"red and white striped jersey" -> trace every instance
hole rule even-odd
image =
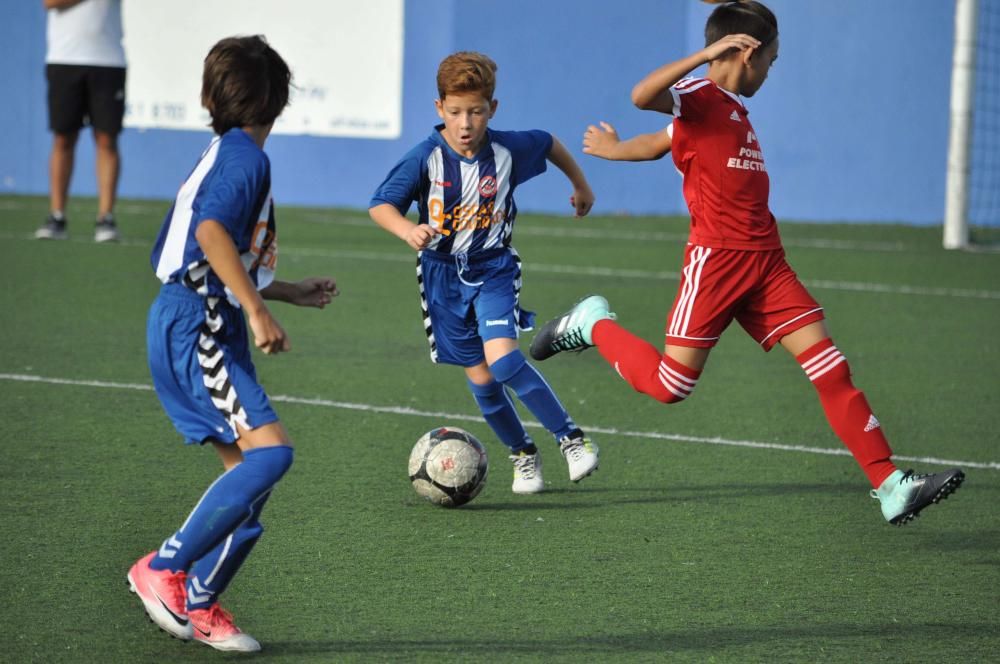
[[[768,250],[782,247],[776,223],[768,205],[769,180],[759,142],[739,96],[724,90],[707,78],[686,78],[671,88],[674,104],[672,139],[672,154],[675,165],[683,177],[683,192],[691,217],[690,242],[704,247],[751,250]]]

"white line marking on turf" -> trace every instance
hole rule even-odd
[[[806,279],[802,281],[807,287],[828,290],[922,296],[932,296],[989,300],[1000,300],[1000,291],[977,289],[931,287],[815,279]],[[526,273],[539,272],[543,273],[648,280],[679,280],[680,276],[677,272],[570,265],[530,263],[521,266]],[[282,245],[281,256],[334,258],[413,263],[416,255],[389,251],[385,252],[317,249],[301,247],[293,247]],[[132,247],[150,247],[151,243],[139,240],[123,240],[115,244]],[[21,239],[35,241],[32,236],[0,232],[0,239]],[[89,237],[64,240],[70,242],[92,245],[93,241]]]
[[[645,431],[635,431],[610,427],[587,426],[582,427],[589,432],[645,439],[784,451],[837,456],[851,456],[845,448],[819,448],[800,445],[726,439],[719,437],[703,437]],[[402,406],[381,406],[314,398],[306,398],[284,395],[270,396],[271,401],[367,412],[429,418],[448,421],[482,422],[482,416],[433,411],[428,411]],[[142,391],[153,391],[152,385],[143,384],[45,377],[34,375],[0,373],[0,380],[23,382]],[[894,455],[893,459],[899,461],[910,461],[937,465],[1000,470],[1000,462],[980,462],[924,457]],[[542,428],[538,422],[526,421],[524,425],[536,428]]]

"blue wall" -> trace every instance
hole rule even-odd
[[[606,119],[625,135],[662,128],[669,118],[635,110],[629,102],[630,87],[650,69],[701,47],[703,22],[712,7],[690,0],[630,0],[610,3],[596,0],[506,0],[407,0],[402,137],[395,141],[275,136],[267,143],[275,171],[275,192],[278,203],[366,208],[370,193],[397,158],[428,133],[437,120],[433,107],[436,63],[452,50],[473,49],[489,53],[499,64],[497,128],[544,128],[555,134],[578,156],[598,197],[597,212],[683,213],[679,179],[669,160],[651,164],[612,164],[581,154],[579,141],[587,124]],[[779,219],[873,221],[937,224],[943,215],[954,4],[943,0],[911,0],[907,2],[770,0],[781,30],[781,55],[763,89],[747,104],[763,147],[772,181],[771,207]],[[45,17],[40,0],[0,0],[0,41],[8,52],[0,67],[7,102],[0,106],[0,119],[6,130],[0,140],[0,192],[47,193],[48,136],[44,78]],[[170,198],[208,139],[207,133],[126,130],[121,140],[123,167],[120,193],[123,197]],[[567,212],[570,188],[555,169],[518,190],[521,210]],[[88,135],[82,135],[72,187],[73,194],[94,194],[93,153]],[[359,63],[379,54],[361,53]]]

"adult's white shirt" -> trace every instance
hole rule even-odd
[[[122,42],[123,36],[121,6],[121,0],[83,0],[77,4],[65,9],[49,9],[47,13],[47,46],[46,63],[116,67],[127,67]]]

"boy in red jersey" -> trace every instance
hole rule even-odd
[[[959,468],[925,476],[897,469],[890,459],[892,451],[863,393],[853,385],[847,361],[830,339],[822,310],[787,264],[775,221],[768,204],[769,182],[760,146],[741,98],[755,95],[778,56],[778,28],[773,12],[757,1],[723,3],[710,15],[705,30],[706,48],[655,70],[633,87],[632,100],[638,107],[675,116],[669,135],[644,135],[619,143],[611,127],[589,129],[585,139],[589,152],[605,158],[639,160],[657,158],[669,150],[684,179],[683,188],[692,223],[679,289],[668,319],[664,352],[617,325],[605,299],[597,294],[584,298],[567,313],[547,323],[532,342],[531,355],[539,361],[565,350],[579,351],[594,345],[630,386],[664,403],[680,402],[693,392],[710,352],[724,330],[734,319],[767,351],[779,344],[795,357],[815,387],[829,423],[865,472],[887,521],[898,526],[909,522],[925,507],[950,495],[965,479]],[[706,62],[707,78],[684,78]]]

